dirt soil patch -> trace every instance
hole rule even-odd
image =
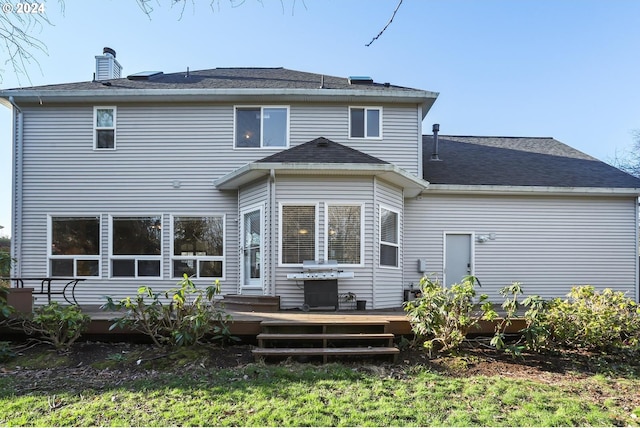
[[[219,369],[242,370],[245,366],[254,363],[251,344],[239,344],[222,347],[209,345],[174,350],[157,348],[151,345],[131,342],[111,343],[88,341],[76,343],[68,352],[57,352],[47,345],[23,343],[14,346],[18,352],[17,356],[0,364],[0,376],[10,376],[15,379],[15,394],[22,394],[38,391],[54,395],[62,391],[105,390],[139,380],[159,379],[166,374],[183,375],[187,373],[195,374],[203,370]],[[396,362],[380,359],[345,360],[344,364],[351,365],[354,370],[397,379],[411,379],[416,368],[428,370],[452,377],[497,376],[518,380],[528,380],[549,385],[564,384],[592,385],[580,381],[596,374],[611,377],[619,389],[616,399],[626,410],[640,409],[640,395],[634,390],[627,390],[635,383],[615,382],[617,378],[640,379],[640,361],[636,358],[613,357],[583,353],[547,355],[531,354],[516,357],[476,344],[465,349],[457,356],[442,356],[430,359],[423,350],[410,347],[403,349]],[[595,397],[604,394],[598,387],[589,392]],[[320,365],[320,362],[310,361],[307,363]]]

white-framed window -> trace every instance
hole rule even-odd
[[[101,270],[101,243],[100,239],[101,221],[100,216],[49,216],[49,259],[48,268],[50,277],[99,277]]]
[[[380,209],[380,229],[379,233],[380,239],[380,266],[389,267],[399,267],[399,213],[395,211],[382,207]]]
[[[215,278],[222,279],[224,276],[225,216],[172,216],[172,246],[172,278],[180,278],[185,274],[191,277],[202,278]]]
[[[234,126],[235,135],[234,139],[236,148],[253,148],[288,147],[289,133],[289,106],[236,106],[234,110],[235,128]]]
[[[300,265],[306,260],[316,260],[317,236],[317,205],[291,204],[280,204],[280,261],[282,265]]]
[[[326,221],[325,229],[326,243],[326,259],[335,260],[340,264],[347,265],[361,265],[363,262],[363,226],[363,216],[364,210],[362,205],[327,204],[325,217]]]
[[[114,106],[94,106],[94,149],[99,150],[115,150],[116,146],[116,116],[117,108]]]
[[[382,107],[349,107],[349,137],[356,139],[382,139]]]
[[[112,278],[160,278],[162,274],[162,217],[158,215],[141,217],[127,216],[111,216],[110,268]]]

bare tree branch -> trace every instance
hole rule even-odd
[[[615,153],[613,160],[609,161],[610,164],[625,172],[634,176],[640,178],[640,129],[636,129],[631,132],[634,140],[634,142],[630,150],[626,151],[621,154]]]
[[[364,46],[368,47],[382,35],[387,29],[393,21],[397,13],[403,2],[403,0],[399,0],[399,1],[391,17],[387,23],[381,31],[367,44]]]
[[[48,55],[47,45],[34,34],[42,32],[46,25],[53,26],[46,13],[46,0],[39,3],[3,3],[3,9],[0,15],[0,48],[6,55],[5,65],[9,65],[17,77],[20,85],[22,85],[21,77],[25,77],[32,86],[28,68],[34,64],[41,68],[37,58],[38,53]],[[39,7],[32,13],[18,13],[18,7]],[[63,15],[65,11],[64,0],[57,0]],[[0,84],[2,81],[2,76],[5,70],[0,68]]]

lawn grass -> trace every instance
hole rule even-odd
[[[637,408],[625,408],[620,399],[625,394],[638,394],[640,381],[637,377],[619,378],[599,375],[576,377],[572,382],[555,382],[515,379],[504,376],[450,376],[422,366],[407,367],[403,369],[335,364],[319,365],[289,363],[275,365],[253,364],[233,369],[177,368],[171,372],[148,370],[136,378],[120,379],[105,375],[105,383],[91,386],[76,383],[70,378],[48,383],[47,379],[36,380],[33,387],[26,388],[23,380],[6,373],[0,376],[0,426],[177,426],[422,426],[591,426],[638,425]]]

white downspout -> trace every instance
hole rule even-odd
[[[270,171],[269,187],[270,193],[270,217],[269,221],[270,225],[270,250],[271,267],[269,272],[270,278],[270,289],[268,294],[272,296],[276,296],[276,287],[275,283],[276,279],[276,268],[277,264],[276,253],[277,242],[280,240],[275,238],[277,233],[276,228],[276,182],[275,171],[272,167]]]
[[[638,242],[638,239],[640,239],[640,230],[638,229],[640,226],[640,211],[639,207],[640,203],[640,198],[636,198],[635,216],[636,222],[635,221],[636,227],[635,226],[636,235],[635,239],[636,249],[636,256],[635,260],[636,264],[636,290],[635,288],[636,296],[636,302],[640,304],[640,250]]]
[[[12,257],[17,260],[12,269],[12,276],[18,277],[21,276],[22,246],[22,238],[21,227],[18,226],[22,224],[22,203],[23,159],[23,128],[24,122],[22,109],[16,103],[12,96],[8,98],[14,109],[13,131],[15,132],[14,139],[13,158],[14,156],[12,180],[13,205],[12,210]]]

